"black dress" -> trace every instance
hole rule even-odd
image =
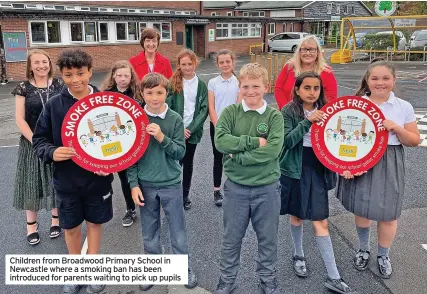
[[[43,209],[49,210],[56,207],[54,194],[52,184],[52,169],[51,165],[42,163],[33,152],[31,142],[21,135],[19,144],[17,170],[15,180],[13,205],[16,209],[36,211]],[[20,83],[12,92],[13,95],[23,96],[25,99],[25,119],[32,132],[34,132],[39,116],[42,111],[47,99],[59,94],[63,86],[63,80],[53,78],[51,85],[47,88],[38,88],[34,86],[28,81]]]

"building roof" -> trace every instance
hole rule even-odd
[[[209,9],[228,8],[233,8],[237,6],[237,3],[234,1],[203,1],[202,0],[204,9]]]
[[[235,9],[238,10],[242,10],[263,9],[267,10],[286,9],[300,9],[309,4],[313,2],[314,1],[249,1],[247,2],[242,4]]]

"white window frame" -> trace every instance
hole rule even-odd
[[[249,12],[243,12],[243,16],[245,17],[249,17]]]
[[[350,5],[346,5],[346,9],[345,14],[348,15],[350,14]]]
[[[128,39],[128,22],[124,21],[118,21],[120,22],[115,22],[114,26],[115,28],[115,41],[118,42],[126,42],[130,41]],[[117,24],[125,24],[125,31],[126,39],[124,40],[119,40],[117,34]]]
[[[99,21],[101,22],[97,22],[98,38],[98,42],[102,43],[106,42],[110,42],[109,33],[109,23],[104,21]],[[107,40],[101,40],[101,32],[100,28],[101,28],[100,24],[106,24],[107,26]]]
[[[289,32],[294,32],[294,23],[293,22],[289,23],[291,24],[291,28]]]
[[[341,11],[341,6],[342,5],[338,4],[336,6],[336,12],[339,16]]]
[[[282,31],[285,32],[287,32],[287,23],[285,23],[287,22],[283,23]]]
[[[333,4],[332,3],[328,3],[327,6],[327,13],[328,15],[332,14]]]
[[[352,5],[350,11],[352,15],[356,15],[355,7],[356,6]]]
[[[216,12],[211,12],[211,16],[217,16]]]
[[[228,16],[233,16],[233,12],[230,11],[225,14]]]
[[[246,23],[216,23],[215,31],[216,39],[217,40],[240,39],[257,38],[260,38],[262,33],[261,32],[261,23],[248,23],[244,22]],[[232,28],[237,28],[232,26],[234,25],[242,25],[241,29],[248,29],[248,36],[242,36],[240,37],[232,36]],[[228,37],[218,37],[216,30],[219,30],[217,29],[228,30]],[[253,26],[254,25],[255,25],[257,29],[258,32],[259,30],[259,35],[252,35],[251,33]],[[226,24],[226,27],[222,26]]]
[[[68,26],[69,32],[69,36],[70,44],[80,44],[84,43],[95,44],[99,42],[97,36],[96,34],[95,36],[95,41],[86,41],[85,23],[95,23],[95,35],[97,32],[97,22],[95,21],[69,21]],[[82,27],[82,41],[73,41],[72,38],[71,23],[80,23]]]
[[[170,28],[170,38],[168,39],[163,38],[162,33],[162,31],[159,32],[161,37],[160,40],[160,42],[167,42],[172,41],[172,36],[173,32],[172,23],[170,22],[164,21],[158,22],[160,21],[156,21],[152,22],[138,22],[138,28],[140,35],[141,33],[141,24],[146,24],[146,28],[154,28],[154,24],[160,24],[160,28],[162,28],[162,24],[168,24]]]
[[[275,35],[276,29],[276,24],[274,23],[268,23],[268,35]],[[273,27],[273,31],[272,29]]]
[[[61,22],[58,20],[36,20],[32,21],[29,21],[28,25],[28,29],[30,37],[30,44],[33,45],[57,45],[62,43],[62,39]],[[44,23],[44,26],[45,42],[33,42],[32,37],[31,24],[34,23]],[[50,43],[47,29],[47,23],[49,22],[57,22],[59,23],[60,37],[60,41],[58,42],[54,42]]]

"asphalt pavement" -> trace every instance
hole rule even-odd
[[[427,250],[423,249],[422,244],[427,244],[427,228],[426,224],[427,208],[427,171],[425,167],[427,155],[427,149],[423,147],[405,148],[406,156],[406,184],[404,205],[395,242],[391,250],[394,273],[390,280],[383,280],[378,275],[375,258],[372,259],[368,270],[360,273],[352,267],[352,259],[357,249],[357,238],[352,215],[347,212],[335,198],[332,190],[330,194],[330,232],[334,247],[337,265],[344,280],[353,288],[362,293],[426,294],[427,285]],[[194,164],[195,168],[190,196],[193,202],[193,208],[186,212],[187,230],[192,261],[199,280],[199,287],[194,290],[188,290],[181,286],[156,286],[146,293],[192,293],[196,294],[209,293],[214,290],[219,277],[219,258],[222,236],[222,209],[213,205],[212,178],[212,165],[213,159],[207,120],[203,138],[197,149]],[[25,217],[23,212],[17,212],[12,206],[14,176],[16,172],[18,132],[14,122],[14,98],[9,94],[13,85],[0,86],[0,117],[2,124],[0,131],[0,168],[2,172],[0,179],[0,188],[2,201],[0,205],[1,236],[0,241],[0,255],[11,254],[67,254],[63,236],[52,241],[48,237],[50,219],[49,212],[42,211],[39,218],[41,239],[41,243],[33,248],[27,245],[25,238]],[[322,286],[327,274],[315,242],[312,226],[309,222],[304,222],[304,248],[310,275],[307,279],[300,279],[294,275],[291,265],[291,258],[293,251],[288,218],[284,216],[280,217],[278,255],[279,259],[277,271],[278,281],[282,293],[315,293],[323,294],[330,293]],[[110,254],[138,254],[142,252],[140,225],[138,222],[128,228],[122,227],[121,220],[125,211],[125,204],[117,176],[112,186],[115,192],[113,200],[115,218],[104,226],[101,253]],[[417,110],[427,111],[427,101],[425,91],[427,84],[419,76],[409,74],[427,71],[427,65],[396,64],[398,71],[405,72],[398,81],[396,93],[412,103]],[[236,294],[257,293],[258,278],[255,272],[257,249],[256,235],[250,225],[242,244],[241,263]],[[339,96],[353,95],[368,64],[360,63],[333,66],[339,85]],[[5,286],[4,275],[0,275],[0,293],[14,294],[53,293],[61,293],[61,286]],[[207,81],[218,73],[212,61],[203,61],[197,72],[202,79]],[[140,293],[137,284],[123,286],[108,286],[103,293],[113,294]],[[167,221],[162,214],[162,239],[166,245],[166,253],[170,252],[166,227]],[[376,256],[376,226],[372,226],[371,240],[372,256]],[[105,75],[95,73],[93,79],[93,84],[98,85]],[[269,104],[275,105],[273,94],[265,96]],[[247,62],[247,58],[240,57],[238,66]],[[0,272],[4,274],[4,263],[0,263]]]

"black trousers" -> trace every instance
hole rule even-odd
[[[210,134],[213,152],[214,157],[213,170],[213,175],[214,187],[218,189],[221,185],[222,176],[223,170],[223,163],[222,165],[223,154],[216,149],[214,141],[215,132],[215,128],[211,121],[210,126]]]
[[[124,197],[126,204],[127,210],[135,210],[135,205],[132,198],[130,187],[128,181],[127,174],[127,170],[125,170],[118,172],[118,173],[121,184],[121,186]]]
[[[191,186],[191,183],[193,171],[193,165],[194,157],[197,145],[198,144],[194,144],[188,143],[188,140],[186,140],[186,152],[184,156],[179,162],[182,167],[183,165],[183,179],[182,183],[183,191],[183,198],[184,202],[189,200],[189,194]]]

